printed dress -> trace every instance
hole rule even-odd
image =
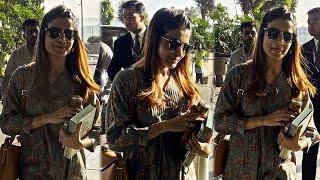
[[[124,152],[124,157],[129,173],[130,178],[138,180],[177,180],[181,178],[182,160],[186,149],[179,144],[182,133],[176,133],[170,132],[162,134],[153,139],[148,140],[148,127],[153,124],[171,119],[184,113],[188,102],[181,92],[172,76],[170,78],[164,89],[165,96],[167,101],[167,108],[150,107],[139,101],[134,102],[134,117],[129,116],[133,110],[130,110],[130,106],[132,91],[140,92],[140,90],[144,90],[150,86],[149,81],[146,77],[142,68],[126,69],[118,73],[113,83],[107,107],[106,120],[107,141],[112,150]],[[191,173],[195,173],[191,168],[187,177],[193,180],[197,178]],[[136,74],[137,84],[133,85],[134,72]]]
[[[231,135],[230,142],[230,149],[225,172],[223,179],[243,179],[247,180],[266,179],[295,179],[295,164],[289,159],[283,162],[279,156],[280,152],[277,140],[280,127],[261,127],[249,130],[244,130],[244,121],[250,117],[260,116],[268,114],[287,106],[291,99],[291,89],[290,82],[283,70],[271,85],[267,85],[267,96],[261,97],[249,95],[244,91],[239,107],[243,116],[237,115],[232,109],[233,104],[235,103],[236,95],[243,74],[244,66],[249,66],[249,73],[245,82],[244,90],[252,79],[252,63],[246,63],[234,67],[228,74],[225,81],[218,98],[215,110],[215,130],[219,133]],[[318,133],[313,123],[313,118],[309,124],[307,136],[312,138],[313,142]],[[311,101],[307,97],[305,101]]]
[[[32,117],[53,112],[69,104],[71,98],[76,89],[71,76],[67,70],[52,84],[48,82],[40,84],[35,80],[34,66],[32,65],[30,70],[25,66],[19,67],[14,73],[10,81],[8,91],[7,101],[4,107],[4,111],[0,117],[0,123],[1,129],[5,134],[12,135],[18,134],[20,137],[21,148],[19,168],[20,172],[20,179],[32,180],[39,179],[50,179],[54,180],[71,179],[86,179],[85,166],[85,160],[83,148],[70,161],[64,158],[62,145],[59,141],[59,130],[63,123],[55,124],[48,124],[32,130],[30,129],[31,125]],[[27,86],[27,96],[25,110],[27,115],[22,117],[20,107],[21,93],[26,77],[28,77]],[[94,126],[88,136],[94,144],[94,146],[98,143],[98,132]],[[87,104],[93,102],[94,96],[91,95]],[[92,152],[94,147],[90,147]]]

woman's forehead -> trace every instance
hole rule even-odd
[[[48,23],[48,27],[54,27],[52,26],[56,27],[67,28],[75,29],[75,23],[69,18],[60,17],[55,19],[54,19]]]
[[[271,27],[279,29],[281,31],[286,31],[293,32],[294,30],[295,25],[294,24],[292,21],[281,19],[276,19],[268,23],[267,27],[269,28]]]

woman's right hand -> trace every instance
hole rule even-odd
[[[297,114],[298,113],[293,111],[286,109],[288,108],[284,108],[284,109],[279,110],[262,117],[262,126],[284,126],[288,123],[294,119]]]
[[[53,124],[55,124],[65,122],[66,118],[69,118],[73,116],[82,109],[73,108],[69,106],[66,106],[61,108],[56,111],[46,114],[39,115],[32,118],[31,127],[31,129],[35,129],[50,123]]]
[[[59,109],[58,110],[48,114],[46,114],[47,123],[50,123],[55,124],[64,122],[67,119],[65,118],[69,118],[73,116],[78,112],[81,110],[79,109],[68,106],[66,106]]]
[[[179,116],[177,116],[169,120],[165,121],[166,122],[166,126],[168,129],[168,131],[175,132],[182,132],[186,130],[186,128],[194,126],[194,123],[197,122],[204,122],[205,120],[205,115],[201,113],[186,113],[186,114]]]

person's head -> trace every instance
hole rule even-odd
[[[316,7],[308,11],[308,21],[307,19],[308,25],[308,30],[310,35],[315,37],[316,39],[320,40],[320,7]]]
[[[244,43],[244,45],[249,46],[255,45],[254,44],[256,40],[257,35],[256,24],[254,22],[250,21],[246,22],[242,22],[240,26],[241,36]]]
[[[268,65],[273,64],[280,64],[284,70],[287,76],[291,78],[295,86],[300,90],[304,90],[309,89],[313,94],[315,91],[315,89],[308,80],[306,75],[303,70],[301,66],[301,61],[302,57],[300,47],[297,40],[295,20],[294,14],[290,12],[284,7],[279,7],[269,10],[264,16],[261,22],[258,35],[253,57],[254,73],[255,79],[262,83],[259,85],[253,85],[254,88],[258,88],[262,89],[265,88],[266,82],[265,78]]]
[[[88,90],[96,91],[100,88],[95,84],[90,76],[87,61],[87,56],[86,51],[84,45],[79,36],[77,29],[76,18],[71,10],[62,5],[60,5],[50,10],[50,11],[45,14],[41,24],[39,38],[36,51],[36,64],[38,68],[39,73],[48,73],[50,68],[50,61],[65,59],[66,69],[70,72],[73,77],[78,83],[82,84],[83,90],[83,97],[86,98],[88,97]],[[46,78],[49,76],[42,76]]]
[[[145,26],[144,22],[145,18],[145,6],[141,2],[134,0],[131,0],[127,1],[122,5],[124,22],[127,29],[127,30],[132,32],[137,33]]]
[[[191,73],[189,72],[190,62],[188,54],[193,47],[189,44],[191,33],[191,23],[184,11],[172,8],[171,9],[163,8],[156,12],[150,22],[146,36],[146,39],[143,51],[143,63],[146,74],[148,75],[151,81],[152,88],[150,88],[154,93],[152,97],[159,97],[163,98],[162,91],[157,83],[158,83],[160,72],[164,69],[169,69],[171,73],[178,83],[180,87],[191,100],[192,102],[199,97],[199,93],[191,80]]]
[[[23,36],[25,39],[28,45],[33,47],[35,46],[39,31],[40,24],[38,20],[34,19],[27,19],[23,22],[22,26],[22,30]]]

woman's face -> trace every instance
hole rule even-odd
[[[74,39],[75,33],[72,20],[67,18],[56,18],[48,24],[48,28],[46,29],[45,36],[45,47],[48,54],[50,56],[62,57],[67,55],[70,53],[74,43]]]
[[[158,55],[160,60],[160,63],[163,68],[167,68],[174,69],[182,58],[185,56],[190,49],[189,40],[190,40],[191,32],[189,29],[178,29],[174,30],[171,30],[166,33],[161,37],[158,51]]]
[[[289,50],[292,44],[292,40],[294,39],[294,35],[292,34],[294,31],[294,24],[290,21],[285,20],[281,19],[275,19],[269,23],[265,31],[264,32],[263,45],[263,49],[266,55],[267,59],[267,60],[276,61],[281,61],[285,57]]]

